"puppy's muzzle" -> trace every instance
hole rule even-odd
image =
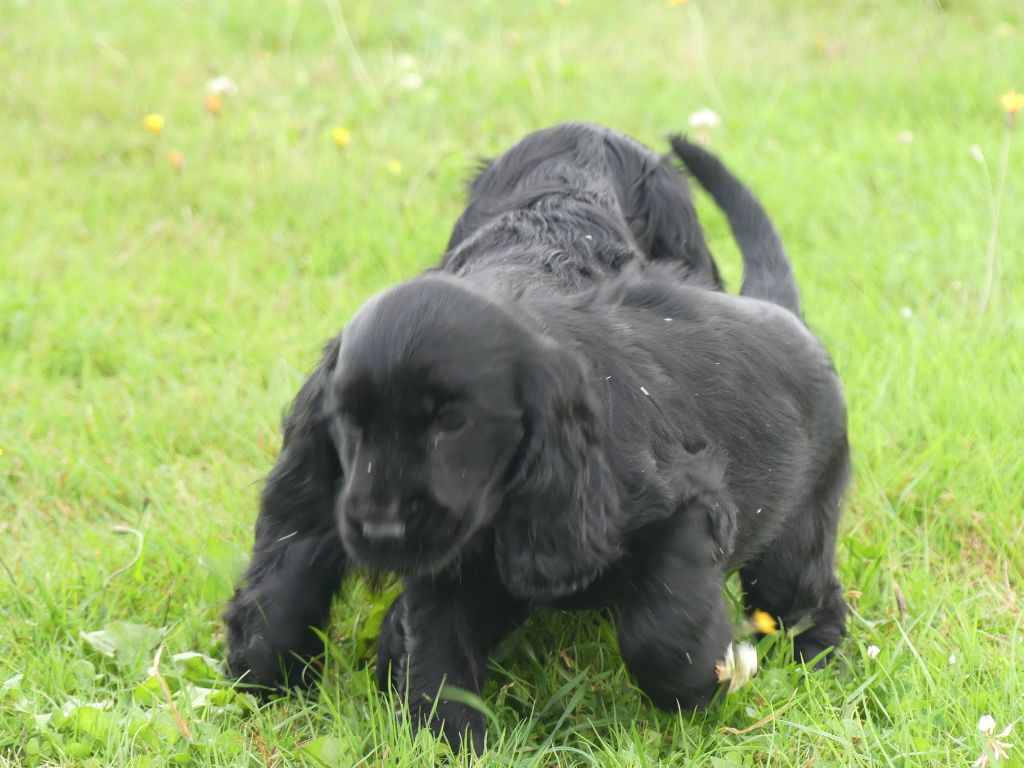
[[[350,509],[351,521],[369,544],[394,544],[404,539],[406,532],[406,524],[402,514],[402,503],[397,499],[391,501],[385,505],[379,506],[364,503],[355,505]]]
[[[362,533],[364,538],[372,542],[382,542],[395,541],[404,538],[406,528],[404,522],[399,520],[389,521],[367,521],[362,523]]]

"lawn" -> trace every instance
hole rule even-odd
[[[808,675],[775,653],[750,685],[697,716],[657,712],[632,686],[619,658],[612,626],[592,615],[548,615],[535,619],[498,648],[482,699],[492,723],[482,765],[737,766],[967,765],[993,753],[978,718],[1024,731],[1024,407],[1024,112],[1015,126],[999,100],[1012,87],[1024,91],[1024,4],[986,0],[821,3],[805,0],[454,2],[0,0],[0,765],[429,765],[447,752],[425,733],[412,738],[371,684],[372,634],[393,586],[376,595],[356,580],[338,600],[322,689],[261,704],[213,679],[207,658],[223,659],[221,610],[250,546],[260,483],[279,447],[278,420],[326,341],[368,295],[437,262],[462,203],[464,181],[479,156],[498,153],[531,129],[569,118],[607,123],[661,149],[694,111],[709,106],[723,118],[709,143],[760,195],[788,245],[810,323],[830,349],[847,390],[855,469],[838,547],[839,570],[853,607],[849,634],[828,671]],[[723,219],[702,196],[698,208],[731,287],[739,284],[739,260]],[[210,99],[208,80],[226,75],[238,89]],[[1024,765],[1019,743],[999,765]],[[143,125],[149,113],[165,118],[158,133]]]

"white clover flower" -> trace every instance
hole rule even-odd
[[[398,80],[400,87],[406,90],[416,90],[422,87],[424,80],[422,76],[418,72],[410,71],[402,74]]]
[[[719,128],[722,122],[720,116],[712,109],[706,107],[693,112],[688,119],[688,123],[689,127],[695,130],[713,130]]]
[[[951,665],[955,664],[957,660],[956,658],[956,654],[955,653],[951,653],[948,657],[948,663]]]
[[[1011,733],[1013,725],[1009,725],[1000,732],[994,734],[996,724],[993,716],[985,714],[978,720],[978,729],[986,738],[986,748],[973,764],[971,768],[984,768],[989,765],[990,759],[995,762],[1006,759],[1013,745],[1003,740]]]
[[[981,717],[978,722],[978,730],[985,735],[990,735],[994,732],[996,724],[994,718],[990,715],[986,714]]]
[[[869,645],[866,651],[867,655],[869,659],[873,660],[877,658],[881,652],[881,649],[876,645]]]
[[[719,661],[716,665],[715,670],[719,682],[729,681],[728,693],[731,693],[748,683],[757,672],[757,652],[751,644],[744,642],[736,644],[730,643],[726,650],[724,659]]]
[[[207,86],[207,93],[220,96],[229,96],[237,93],[237,87],[231,78],[224,76],[218,76],[208,81]]]

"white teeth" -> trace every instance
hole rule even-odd
[[[402,538],[405,532],[405,524],[400,521],[390,521],[388,522],[364,522],[362,528],[363,534],[365,538],[373,540],[392,539]]]

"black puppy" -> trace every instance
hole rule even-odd
[[[641,260],[676,263],[690,278],[720,289],[718,273],[703,238],[685,183],[671,163],[629,138],[593,124],[564,124],[531,134],[499,158],[485,165],[473,182],[467,208],[457,222],[439,271],[493,290],[496,302],[514,305],[516,296],[528,292],[574,293],[619,273],[624,266]],[[336,374],[339,337],[325,347],[323,359],[298,394],[283,424],[283,448],[263,491],[252,560],[244,580],[226,611],[230,671],[256,684],[300,683],[306,660],[323,649],[315,631],[326,624],[332,599],[356,552],[343,549],[335,505],[348,473],[339,455],[340,442],[330,431],[335,415],[326,410],[329,379]],[[485,350],[466,370],[486,365],[493,350],[482,326],[475,345]],[[412,503],[402,477],[393,477],[393,494],[405,505]],[[366,473],[365,479],[390,481],[395,465],[378,463],[378,474]],[[382,540],[389,527],[375,528],[369,520],[368,537]],[[469,326],[478,320],[469,316],[451,320]],[[477,492],[464,484],[462,493],[471,499]],[[443,344],[436,351],[442,355],[451,345]],[[419,506],[431,498],[416,499]]]
[[[638,256],[637,226],[622,228],[600,213],[623,194],[592,199],[557,188],[538,195],[501,193],[524,204],[492,214],[470,203],[445,264],[458,275],[429,274],[377,296],[361,308],[300,395],[286,428],[284,452],[267,486],[249,581],[228,609],[232,671],[277,683],[277,652],[313,653],[308,626],[323,624],[327,601],[349,561],[405,572],[406,589],[385,618],[379,645],[378,680],[405,695],[418,721],[434,709],[432,724],[456,746],[468,729],[478,750],[483,744],[481,715],[437,693],[444,683],[479,692],[489,647],[539,604],[617,606],[622,654],[642,688],[662,707],[705,705],[717,689],[714,667],[732,637],[719,585],[723,570],[739,565],[749,607],[768,610],[790,626],[809,619],[811,626],[795,640],[803,658],[816,657],[842,637],[845,611],[833,564],[835,530],[848,464],[842,392],[826,355],[800,321],[792,275],[777,236],[756,200],[705,151],[677,140],[675,149],[728,214],[745,257],[744,299],[718,293],[714,267],[676,246],[658,268]],[[459,230],[476,215],[480,223],[468,237]],[[462,261],[479,238],[480,255]],[[611,276],[590,288],[595,272]]]

